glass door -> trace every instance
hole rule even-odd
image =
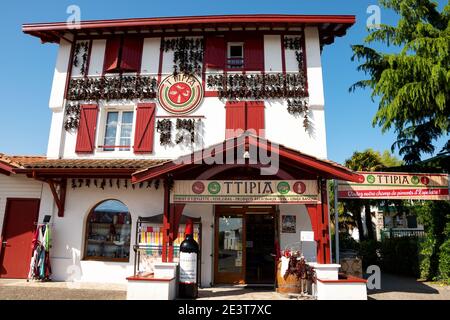
[[[216,224],[215,247],[215,283],[222,284],[241,284],[245,283],[245,246],[242,244],[245,243],[245,221],[242,214],[234,213],[231,209],[229,213],[218,213],[216,216],[215,226]]]

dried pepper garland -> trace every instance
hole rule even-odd
[[[307,98],[306,81],[303,72],[298,73],[288,74],[276,73],[278,74],[265,74],[249,75],[237,74],[225,76],[223,75],[209,75],[207,78],[207,86],[210,88],[216,88],[219,94],[219,98],[234,99],[265,99],[288,98]]]
[[[181,36],[181,38],[162,40],[161,43],[161,49],[166,52],[170,50],[174,51],[174,75],[179,73],[183,73],[191,76],[196,75],[201,75],[203,62],[204,49],[203,43],[203,39],[187,39]]]
[[[183,142],[189,137],[190,137],[189,141],[186,142],[194,143],[195,141],[195,133],[196,121],[193,119],[177,119],[176,125],[176,129],[178,130],[175,142],[179,144]]]
[[[303,72],[305,66],[304,63],[304,55],[302,42],[302,38],[300,37],[286,37],[284,40],[284,48],[289,50],[293,50],[295,51],[296,59],[298,63],[298,71]]]
[[[92,182],[96,188],[100,188],[104,190],[107,184],[107,180],[109,180],[109,187],[111,188],[115,187],[119,189],[122,187],[128,189],[130,183],[133,190],[137,188],[141,189],[144,188],[144,183],[140,182],[138,185],[132,184],[128,179],[93,179],[87,178],[85,179],[71,179],[71,185],[72,189],[81,188],[84,186],[90,188]],[[151,180],[147,182],[146,188],[151,188],[153,183],[154,188],[158,190],[161,181],[157,180]],[[115,180],[115,184],[114,181]]]
[[[171,145],[172,141],[172,123],[170,119],[162,119],[157,121],[157,132],[160,133],[160,144],[163,146]]]
[[[300,37],[285,37],[284,40],[284,48],[290,50],[301,50],[302,46],[302,38]]]
[[[289,114],[291,114],[295,116],[298,116],[303,115],[303,128],[308,129],[310,125],[308,114],[309,109],[308,102],[306,99],[288,99],[287,101],[288,107],[287,109]]]
[[[74,101],[87,100],[95,101],[102,100],[129,99],[154,99],[156,96],[157,86],[157,82],[156,78],[147,76],[122,76],[75,79],[70,80],[68,91],[68,100]]]
[[[81,62],[80,73],[84,76],[85,76],[87,72],[86,68],[87,66],[87,62],[89,47],[89,43],[88,41],[85,41],[81,42],[77,42],[74,49],[73,64],[74,67],[78,68],[80,65],[79,57],[81,53]]]
[[[65,112],[65,119],[64,126],[66,131],[73,130],[77,129],[79,127],[80,115],[80,107],[78,103],[69,103],[66,105]]]

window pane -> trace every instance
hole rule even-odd
[[[234,46],[230,46],[230,58],[233,57],[242,57],[243,55],[243,47],[240,45],[232,45]]]
[[[120,145],[123,146],[130,146],[131,144],[132,125],[133,119],[133,112],[123,112],[122,117],[121,129],[120,138]],[[128,151],[131,149],[129,148],[120,148],[120,151]]]
[[[118,120],[118,112],[108,112],[107,117],[105,133],[105,138],[104,145],[107,146],[114,146],[116,137]],[[104,151],[112,151],[115,149],[113,148],[104,148]]]

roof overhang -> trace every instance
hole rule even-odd
[[[136,172],[132,175],[132,182],[137,183],[153,179],[162,178],[170,174],[172,175],[183,170],[200,166],[210,166],[211,159],[217,159],[218,155],[225,155],[228,151],[233,150],[233,155],[238,155],[238,150],[251,150],[252,146],[256,150],[262,149],[269,154],[275,153],[279,156],[280,164],[290,163],[289,165],[309,172],[313,172],[318,178],[329,179],[337,179],[355,182],[358,182],[360,177],[357,173],[345,167],[331,161],[317,158],[286,147],[282,145],[274,144],[267,140],[262,138],[249,135],[244,135],[239,137],[230,139],[223,142],[196,152],[189,154],[172,161],[168,161]]]
[[[335,38],[345,35],[347,29],[355,23],[355,15],[293,15],[271,14],[245,14],[241,15],[223,15],[144,18],[101,20],[82,21],[76,27],[66,22],[24,24],[22,28],[24,33],[40,38],[42,42],[59,43],[61,38],[65,38],[68,33],[77,36],[103,36],[126,33],[141,34],[160,36],[168,33],[173,34],[205,33],[235,31],[276,31],[281,33],[298,31],[307,26],[318,26],[321,44],[324,45],[333,43]]]

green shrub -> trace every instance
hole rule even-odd
[[[433,256],[436,241],[432,235],[427,235],[424,239],[420,244],[420,278],[425,280],[429,280],[433,278],[433,275],[431,269],[431,259],[432,261],[434,254]]]
[[[442,281],[447,284],[450,284],[450,239],[448,239],[440,246],[439,261],[439,272],[438,279]]]
[[[380,259],[380,250],[381,246],[380,243],[375,240],[364,240],[359,243],[359,255],[361,256],[363,265],[363,269],[366,269],[368,266],[373,265],[379,265]]]

